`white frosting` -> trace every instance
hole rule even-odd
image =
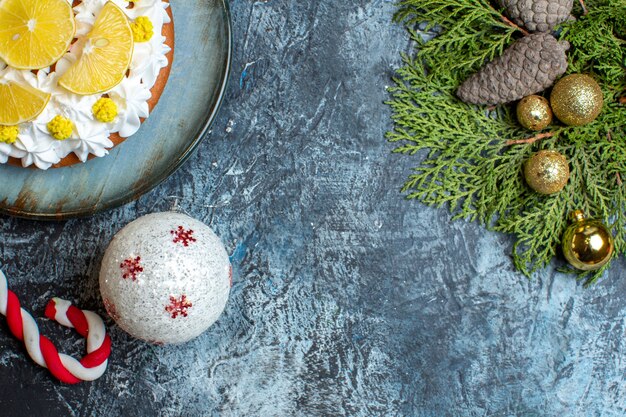
[[[161,0],[141,0],[135,3],[132,9],[128,9],[129,2],[124,0],[111,0],[122,8],[131,20],[146,15],[154,25],[154,35],[149,42],[135,43],[129,75],[117,86],[107,93],[117,105],[119,113],[113,123],[103,123],[95,119],[91,107],[103,95],[82,96],[71,93],[58,85],[58,79],[76,60],[78,42],[56,63],[55,71],[51,72],[49,67],[34,74],[30,71],[12,69],[0,59],[0,83],[3,79],[30,85],[53,95],[42,113],[33,121],[19,125],[18,139],[12,144],[0,143],[0,163],[6,163],[9,157],[19,158],[24,167],[34,165],[38,168],[46,170],[72,152],[84,163],[91,154],[100,157],[107,155],[113,143],[108,137],[115,132],[125,138],[135,134],[141,126],[141,119],[149,116],[148,100],[152,97],[150,91],[156,82],[161,69],[168,66],[167,54],[170,50],[162,33],[163,25],[171,21],[167,11],[169,4]],[[89,33],[99,13],[108,0],[85,0],[74,8],[76,15],[77,37],[84,36]],[[54,139],[47,130],[47,125],[58,114],[70,119],[76,125],[71,138],[61,141]]]

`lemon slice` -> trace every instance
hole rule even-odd
[[[33,120],[44,110],[50,99],[51,95],[25,84],[16,83],[4,80],[0,80],[0,125],[15,125]]]
[[[0,56],[9,66],[19,69],[39,69],[48,67],[58,61],[68,49],[74,37],[75,31],[75,21],[72,8],[68,0],[0,0]]]
[[[83,95],[99,94],[110,90],[122,81],[130,64],[134,48],[132,31],[128,19],[122,9],[109,0],[105,5],[96,20],[92,30],[86,37],[79,40],[82,47],[82,53],[78,59],[59,80],[59,85],[76,94]]]

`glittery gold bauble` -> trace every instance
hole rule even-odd
[[[612,235],[606,226],[600,220],[586,219],[582,211],[578,210],[573,212],[571,216],[574,223],[567,228],[563,236],[562,245],[564,256],[571,265],[577,269],[585,271],[596,270],[600,268],[610,260],[614,251],[614,245]]]
[[[599,85],[592,77],[582,74],[573,74],[563,78],[557,82],[552,91],[550,98],[550,103],[555,116],[562,122],[567,125],[576,126],[587,124],[595,120],[602,110],[603,102],[603,96]]]
[[[526,163],[524,169],[524,173],[526,181],[531,188],[537,192],[543,194],[552,194],[558,192],[564,188],[568,181],[570,173],[567,158],[558,152],[549,150],[543,150],[534,154]]]
[[[541,130],[547,127],[552,122],[552,112],[548,100],[543,97],[536,95],[531,95],[521,99],[517,106],[517,117],[520,124],[524,127],[531,130]]]

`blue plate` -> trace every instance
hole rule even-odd
[[[175,31],[175,56],[170,77],[159,103],[138,133],[110,151],[108,156],[69,167],[45,171],[0,165],[0,212],[25,218],[56,220],[90,215],[128,203],[152,189],[176,171],[193,152],[209,128],[218,110],[224,94],[230,67],[232,45],[230,16],[227,0],[171,0]]]

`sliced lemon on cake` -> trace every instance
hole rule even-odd
[[[74,37],[75,31],[75,21],[72,8],[68,0],[0,0],[0,56],[9,66],[19,69],[39,69],[49,67],[59,60],[67,51]]]
[[[0,125],[15,125],[33,120],[44,110],[50,99],[51,95],[28,85],[5,80],[0,80]]]
[[[110,90],[122,82],[130,65],[134,48],[132,31],[128,19],[123,10],[109,0],[105,5],[96,20],[92,30],[86,37],[79,40],[82,50],[78,59],[59,80],[60,85],[73,93],[81,95],[89,95],[102,93]]]

